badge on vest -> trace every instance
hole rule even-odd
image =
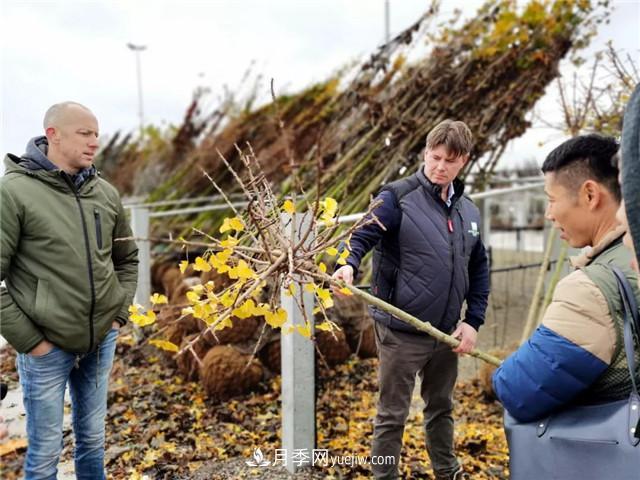
[[[479,235],[478,224],[475,222],[471,222],[471,229],[467,231],[474,237],[476,237]]]

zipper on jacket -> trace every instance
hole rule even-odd
[[[88,353],[93,350],[94,338],[94,313],[96,298],[93,270],[91,262],[91,252],[86,221],[81,201],[76,188],[69,176],[64,171],[60,174],[69,186],[76,200],[79,209],[83,231],[88,272],[89,280],[91,291],[91,300],[89,320],[90,334],[90,340]]]
[[[450,299],[452,290],[455,277],[455,259],[454,238],[454,234],[453,221],[451,215],[451,208],[449,208],[447,212],[447,224],[449,235],[449,242],[451,254],[451,272],[450,285],[448,294],[447,299],[447,308],[451,300]],[[447,315],[447,309],[444,310],[443,315],[439,325],[443,326]]]
[[[94,212],[95,227],[96,233],[96,237],[98,249],[102,249],[103,245],[102,238],[102,234],[101,219],[99,210],[95,207]]]

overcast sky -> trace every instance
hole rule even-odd
[[[137,90],[134,54],[125,45],[130,42],[148,46],[141,56],[145,120],[154,124],[179,123],[196,86],[209,86],[214,94],[221,92],[224,83],[235,87],[251,62],[256,61],[255,71],[275,80],[277,85],[292,91],[324,78],[345,63],[373,52],[384,39],[384,0],[228,0],[206,1],[33,1],[1,0],[0,33],[2,40],[2,89],[0,152],[22,154],[28,138],[42,133],[42,116],[50,104],[65,100],[76,100],[88,106],[96,113],[103,134],[134,129],[138,124]],[[614,2],[616,9],[608,26],[603,26],[589,51],[601,50],[608,40],[637,59],[640,46],[640,0]],[[512,145],[507,153],[508,161],[541,156],[561,140],[559,136],[540,149],[537,143],[554,135],[547,130],[535,130]],[[422,0],[390,0],[392,34],[403,30],[422,14],[429,2]],[[444,0],[442,10],[449,13],[458,6],[471,15],[482,2],[478,0]],[[553,115],[555,103],[551,94],[539,107],[541,112]]]

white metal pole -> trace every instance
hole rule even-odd
[[[389,0],[385,0],[385,43],[388,43],[390,40],[390,4]]]
[[[141,68],[141,52],[148,48],[144,45],[136,45],[132,43],[127,43],[127,47],[134,52],[136,61],[136,70],[138,93],[138,110],[140,126],[140,136],[142,139],[144,132],[144,120],[143,97],[142,87]]]
[[[286,469],[293,474],[297,468],[310,464],[315,446],[316,431],[315,426],[315,354],[313,341],[297,333],[281,334],[282,410],[282,447],[286,456]],[[289,321],[293,326],[305,324],[304,316],[294,297],[281,293],[281,305],[287,312]],[[311,324],[313,333],[313,321],[314,295],[304,290],[302,284],[297,283],[295,297],[304,304],[305,313]],[[297,224],[293,236],[300,239],[300,232],[309,225],[309,216],[297,214],[295,218]],[[293,223],[288,215],[283,215],[282,219],[290,236]],[[300,222],[304,216],[304,223]]]

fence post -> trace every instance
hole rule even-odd
[[[286,459],[286,469],[293,474],[297,467],[310,465],[316,438],[315,411],[315,354],[313,341],[294,332],[289,334],[281,334],[282,410],[282,446]],[[304,290],[302,284],[296,282],[295,297],[281,293],[281,305],[287,312],[290,325],[304,325],[305,318],[295,298],[304,306],[306,316],[311,322],[313,335],[313,321],[314,295]],[[293,238],[300,238],[300,232],[307,229],[310,221],[308,215],[297,214],[295,218],[295,227],[289,215],[283,215],[282,220],[285,224],[285,229]]]
[[[482,240],[485,246],[488,248],[490,247],[491,221],[491,201],[490,197],[486,197],[481,200],[480,210],[481,216],[481,223],[482,221],[481,230]]]
[[[137,288],[134,301],[146,308],[150,307],[149,299],[151,294],[150,263],[150,245],[148,240],[137,240],[139,262],[138,271],[138,279]],[[131,225],[134,238],[147,239],[149,236],[149,208],[145,206],[135,206],[131,208]]]

